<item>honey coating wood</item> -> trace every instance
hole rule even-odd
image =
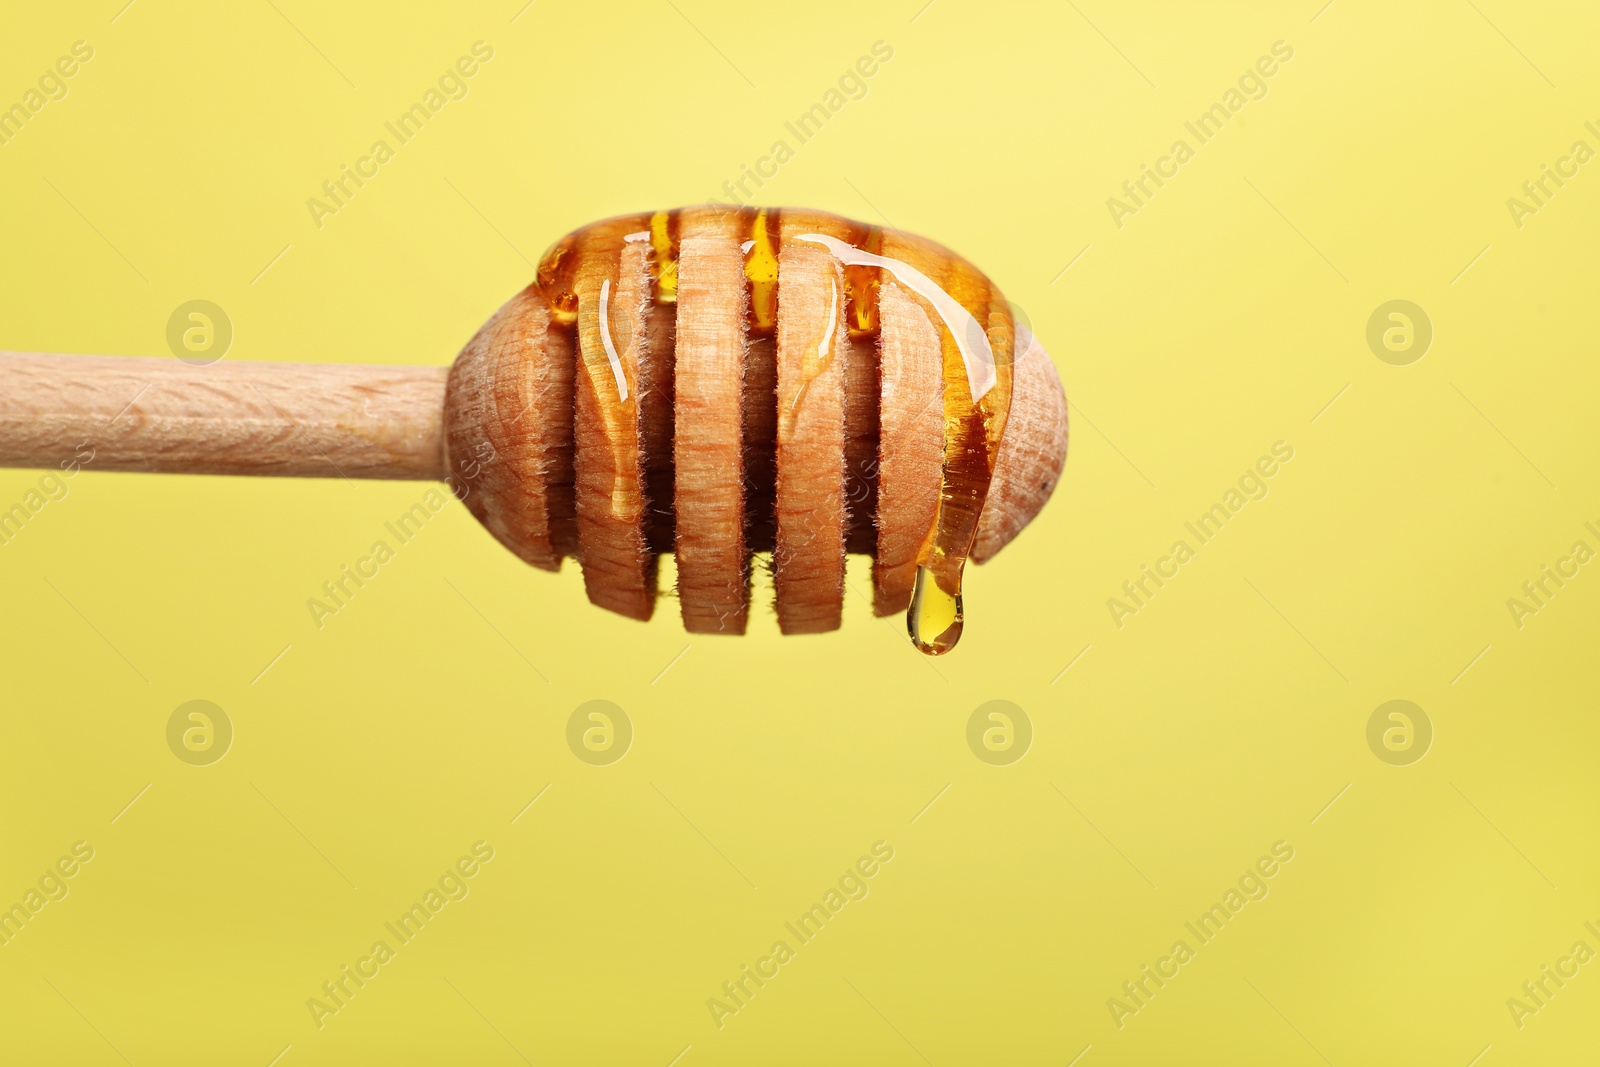
[[[449,369],[224,362],[199,368],[174,360],[0,353],[0,465],[51,466],[92,446],[94,469],[338,477],[443,478],[492,533],[527,563],[550,570],[578,557],[591,601],[635,619],[649,619],[657,598],[656,559],[675,551],[683,624],[694,633],[743,633],[748,617],[750,554],[772,551],[777,619],[784,633],[820,632],[840,625],[845,551],[873,554],[873,608],[882,615],[907,608],[912,640],[932,655],[948,651],[960,636],[963,564],[993,558],[1038,512],[1059,482],[1068,440],[1067,407],[1055,369],[1035,338],[1015,328],[1009,305],[986,276],[948,249],[911,235],[812,211],[708,207],[622,216],[573,231],[542,256],[535,280],[483,324]]]
[[[646,309],[651,296],[646,245],[603,230],[591,236],[612,246],[604,253],[587,257],[577,272],[579,358],[577,367],[574,436],[578,553],[590,602],[634,619],[646,620],[652,615],[656,597],[656,563],[646,544],[646,502],[640,431],[640,362],[646,339]]]
[[[893,281],[884,281],[879,293],[881,381],[877,474],[877,540],[874,567],[874,612],[881,616],[905,611],[910,602],[916,569],[930,547],[939,501],[944,420],[941,369],[942,353],[937,329],[925,305]]]

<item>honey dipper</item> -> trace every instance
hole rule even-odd
[[[491,317],[448,368],[230,362],[200,366],[173,359],[0,353],[0,466],[52,467],[90,442],[95,470],[444,480],[494,536],[526,562],[549,571],[577,557],[591,602],[637,620],[650,618],[658,595],[657,558],[674,552],[683,624],[692,633],[743,633],[748,613],[752,554],[771,553],[778,623],[785,634],[828,631],[840,626],[846,551],[873,555],[874,612],[906,612],[913,642],[931,655],[948,651],[960,636],[963,563],[990,559],[1038,513],[1057,483],[1067,447],[1066,399],[1051,361],[984,274],[947,249],[921,238],[808,210],[701,207],[598,221],[561,239],[542,258],[535,280]]]

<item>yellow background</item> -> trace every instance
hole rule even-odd
[[[1505,1002],[1600,922],[1594,656],[1600,577],[1592,563],[1519,630],[1505,602],[1597,525],[1593,252],[1600,222],[1600,163],[1590,163],[1519,230],[1505,203],[1600,120],[1594,11],[1572,3],[1015,4],[953,0],[746,6],[704,1],[397,4],[101,2],[12,5],[0,43],[0,102],[10,104],[80,38],[96,55],[0,154],[4,249],[0,347],[163,356],[168,313],[194,297],[224,306],[237,332],[229,359],[441,364],[521,284],[548,242],[587,220],[713,198],[881,39],[895,55],[760,194],[928,234],[979,263],[1023,309],[1054,356],[1073,404],[1073,447],[1057,497],[1019,541],[968,580],[966,639],[938,662],[914,654],[898,620],[872,620],[858,567],[840,633],[782,640],[766,610],[743,639],[687,637],[670,602],[645,626],[590,608],[575,565],[556,577],[521,566],[453,503],[319,631],[305,603],[422,494],[424,485],[82,474],[0,551],[5,708],[0,903],[19,899],[75,840],[93,844],[95,859],[0,954],[0,1061],[75,1064],[635,1063],[1108,1064],[1551,1064],[1593,1053],[1600,1024],[1600,967],[1590,964],[1519,1030]],[[496,849],[470,888],[319,1031],[305,1004],[478,839]],[[870,888],[719,1031],[705,1005],[879,839],[896,849]],[[480,39],[495,57],[342,211],[315,228],[304,203]],[[1106,1005],[1280,839],[1296,849],[1271,886],[1120,1030]],[[1280,439],[1296,453],[1254,501],[1120,629],[1105,604]],[[1295,52],[1247,107],[1120,229],[1105,204],[1280,39]],[[637,734],[621,763],[585,766],[564,743],[567,716],[593,698],[623,706]],[[167,717],[192,698],[224,707],[237,735],[220,763],[188,767],[166,747]],[[1419,363],[1391,367],[1366,347],[1368,315],[1397,297],[1425,308],[1436,337]],[[1020,763],[991,767],[966,747],[968,715],[994,698],[1025,708],[1036,736]],[[1366,746],[1367,717],[1391,698],[1417,702],[1436,734],[1420,763],[1390,767]],[[4,471],[0,508],[22,499],[39,472]]]

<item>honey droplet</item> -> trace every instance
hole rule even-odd
[[[947,653],[959,642],[963,628],[963,601],[959,589],[953,594],[941,588],[930,567],[918,566],[912,598],[906,616],[908,633],[913,644],[922,653],[935,656]]]
[[[569,234],[551,246],[542,257],[536,272],[536,281],[548,304],[554,322],[569,327],[576,324],[578,311],[578,299],[573,287],[580,258],[576,247],[577,234]]]

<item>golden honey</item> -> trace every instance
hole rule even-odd
[[[837,356],[834,334],[840,315],[850,338],[871,343],[879,341],[879,291],[887,275],[922,299],[939,331],[942,369],[943,445],[938,507],[919,559],[906,626],[913,642],[924,654],[941,655],[955,646],[963,629],[962,576],[989,488],[1010,404],[1014,326],[1008,304],[984,275],[966,261],[932,242],[836,218],[807,212],[806,219],[827,219],[830,234],[790,232],[788,238],[828,249],[840,263],[827,330],[806,348],[801,364],[801,385],[792,397],[775,398],[776,438],[786,440],[809,386]],[[577,332],[579,298],[575,286],[580,263],[600,261],[612,280],[605,293],[616,293],[625,244],[639,241],[646,247],[653,304],[674,305],[678,298],[679,211],[664,211],[605,220],[556,241],[540,262],[536,284],[550,307],[553,327]],[[774,360],[773,337],[782,308],[782,209],[728,208],[737,214],[744,260],[746,360]],[[638,402],[623,389],[608,391],[603,411],[607,427],[623,414],[634,418]],[[753,498],[770,499],[770,461],[741,473]],[[746,380],[775,381],[771,368],[746,364]],[[771,513],[757,506],[747,515],[746,523],[771,522]],[[747,538],[753,550],[771,542],[768,532]],[[660,536],[651,537],[654,551],[668,550]],[[606,377],[590,368],[597,390]],[[658,512],[671,502],[656,500],[648,505]],[[670,352],[654,351],[649,359],[670,359]],[[745,436],[756,425],[746,413]],[[602,310],[608,326],[619,318]]]

